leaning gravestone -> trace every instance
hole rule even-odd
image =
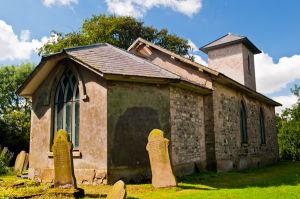
[[[17,174],[21,174],[23,170],[24,164],[26,157],[26,153],[25,151],[21,151],[17,156],[14,167],[14,172]]]
[[[26,155],[23,166],[23,170],[27,170],[28,169],[29,161],[29,155],[27,152]]]
[[[126,196],[125,183],[121,180],[119,180],[119,181],[115,183],[112,189],[107,196],[107,198],[105,199],[122,199],[126,198]]]
[[[165,138],[164,139],[163,131],[162,131],[158,129],[153,129],[150,133],[148,137],[148,143],[146,147],[146,148],[148,152],[150,161],[152,176],[152,184],[155,188],[168,187],[177,186],[175,177],[173,174],[170,162],[169,154],[168,149],[169,140]]]
[[[52,148],[54,161],[54,186],[60,188],[76,188],[76,186],[73,167],[72,160],[72,145],[69,141],[67,132],[63,130],[59,130],[55,135],[55,136]]]

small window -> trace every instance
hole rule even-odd
[[[242,144],[244,144],[248,143],[247,127],[246,112],[245,106],[243,101],[241,101],[240,106],[240,124],[241,140]]]
[[[79,100],[79,92],[78,83],[74,75],[70,70],[66,70],[62,76],[56,90],[55,98],[54,117],[54,133],[58,131],[59,129],[63,129],[68,132],[70,140],[71,140],[75,149],[78,148],[79,142],[79,105],[80,107]]]
[[[264,120],[264,116],[262,108],[260,108],[259,118],[260,124],[260,136],[261,144],[265,144],[266,143],[265,136],[265,127]]]
[[[250,55],[248,55],[247,60],[248,73],[251,74],[251,62]]]

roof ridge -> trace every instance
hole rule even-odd
[[[110,46],[110,47],[120,51],[120,53],[124,54],[126,56],[131,59],[132,59],[141,63],[146,63],[154,66],[159,68],[161,72],[162,71],[169,73],[170,73],[175,76],[180,78],[181,77],[176,74],[159,66],[159,65],[153,63],[146,59],[144,59],[140,57],[139,57],[132,53],[128,51],[112,45],[110,44],[107,45]]]
[[[63,48],[63,52],[64,50],[67,51],[72,51],[84,49],[89,48],[93,48],[106,45],[108,43],[97,43],[88,45],[76,46],[67,48]]]

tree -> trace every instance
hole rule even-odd
[[[33,69],[33,64],[22,64],[19,66],[8,66],[0,67],[0,145],[4,147],[8,147],[12,151],[17,153],[22,150],[28,150],[29,146],[30,117],[31,101],[17,95],[16,91],[26,79]]]
[[[126,50],[139,36],[147,40],[163,47],[182,56],[188,56],[188,52],[191,48],[188,43],[188,41],[173,34],[169,34],[167,29],[163,29],[159,30],[151,26],[145,26],[143,22],[137,20],[131,17],[119,17],[112,15],[108,16],[104,15],[93,16],[89,19],[84,20],[82,27],[79,31],[75,31],[65,34],[60,33],[53,30],[52,35],[57,35],[57,41],[51,40],[39,49],[39,54],[45,55],[51,53],[58,52],[65,48],[106,42]]]
[[[300,160],[300,87],[296,85],[291,91],[292,91],[292,93],[298,97],[298,101],[292,108],[288,108],[284,110],[280,116],[277,116],[277,120],[279,135],[278,133],[279,150],[280,158],[282,159],[295,160]]]

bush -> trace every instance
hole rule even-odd
[[[8,148],[4,147],[2,150],[0,145],[0,152],[1,150],[0,157],[0,174],[6,174],[10,172],[12,170],[9,167],[10,162],[13,156],[13,153],[8,150]]]
[[[298,102],[293,106],[290,108],[285,109],[280,116],[277,116],[278,134],[279,154],[281,159],[286,160],[300,160],[300,99],[299,101],[300,95],[300,87],[296,86],[295,87],[292,91],[298,98]]]

